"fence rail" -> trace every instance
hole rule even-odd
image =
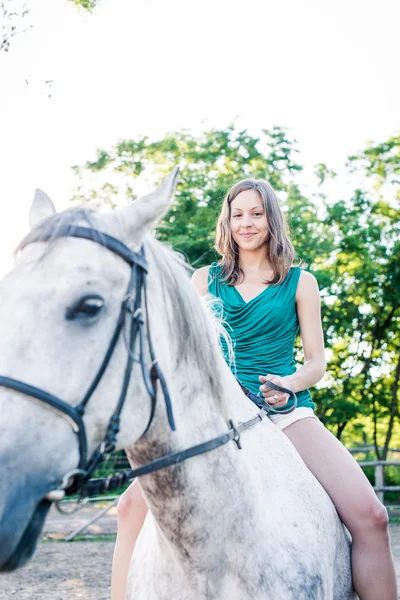
[[[384,466],[393,466],[400,467],[400,461],[378,461],[359,461],[358,464],[362,467],[375,467],[375,482],[374,489],[380,501],[384,504],[384,496],[385,492],[400,492],[400,486],[385,486]]]
[[[400,492],[400,485],[392,486],[386,486],[384,468],[388,466],[400,467],[400,461],[385,461],[379,460],[373,461],[368,460],[364,461],[357,461],[361,468],[366,467],[374,467],[375,473],[374,489],[381,502],[384,503],[384,496],[386,492]],[[98,513],[74,530],[67,536],[66,540],[71,541],[79,534],[83,532],[87,527],[95,523],[117,504],[119,495],[105,495],[87,499],[95,505],[96,501],[106,502],[108,506],[99,509]],[[112,465],[112,470],[117,471],[129,468],[129,464],[125,456],[121,453],[111,458],[108,466]],[[352,454],[363,453],[367,453],[375,448],[372,446],[366,446],[362,447],[348,449]],[[67,499],[60,504],[66,507],[71,503],[75,503],[73,499]],[[390,449],[391,452],[398,452],[400,449]],[[391,507],[399,509],[399,507]]]
[[[376,449],[374,445],[363,445],[365,446],[360,446],[349,448],[347,450],[351,453],[367,453],[371,451],[376,452]],[[400,448],[388,448],[388,452],[391,453],[400,453]],[[376,448],[380,451],[383,451],[384,449],[383,447],[379,446]]]

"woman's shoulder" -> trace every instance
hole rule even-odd
[[[298,265],[292,265],[289,269],[287,277],[289,278],[294,278],[303,283],[303,285],[308,285],[312,282],[317,282],[315,276],[311,273],[305,270],[304,266]]]
[[[210,271],[214,265],[212,265],[202,267],[194,272],[192,276],[192,282],[198,291],[200,295],[206,295],[208,292],[208,283]]]
[[[313,274],[298,267],[299,271],[299,276],[297,288],[297,297],[302,296],[306,296],[317,293],[319,294],[318,283],[314,275]]]
[[[218,287],[222,270],[222,266],[214,261],[212,264],[201,268],[195,271],[192,276],[192,281],[198,291],[199,291],[200,295],[205,295],[208,293],[215,294],[216,290],[216,286]]]
[[[303,285],[313,285],[317,284],[317,280],[315,276],[311,273],[307,271],[300,267],[295,267],[293,268],[299,269],[299,284],[301,281]]]

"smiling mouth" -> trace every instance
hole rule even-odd
[[[256,233],[248,233],[244,234],[240,234],[242,238],[243,237],[246,238],[250,238],[256,235]]]

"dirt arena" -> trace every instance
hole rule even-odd
[[[106,536],[106,540],[111,540],[116,531],[116,519],[115,508],[111,509],[102,519],[87,528],[82,534],[86,537],[86,541],[67,542],[63,541],[66,536],[88,521],[100,508],[86,507],[74,516],[64,517],[54,510],[47,521],[44,538],[31,562],[25,568],[10,574],[0,576],[0,600],[9,600],[13,597],[17,600],[110,600],[110,572],[114,545],[113,541],[99,541],[100,536]],[[400,523],[391,525],[391,536],[397,571],[400,584]]]

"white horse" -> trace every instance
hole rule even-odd
[[[175,170],[156,192],[113,214],[98,214],[76,209],[57,215],[49,198],[38,193],[31,209],[32,234],[19,253],[14,269],[0,282],[0,482],[0,570],[9,571],[23,565],[33,553],[51,500],[64,475],[83,465],[82,456],[86,440],[90,456],[106,436],[110,417],[116,410],[124,380],[127,386],[116,449],[126,448],[133,467],[220,436],[230,430],[229,422],[244,423],[257,416],[258,408],[246,398],[222,357],[214,323],[192,286],[180,260],[150,235],[150,228],[169,208],[177,174]],[[266,418],[241,434],[242,450],[232,441],[218,448],[139,478],[150,508],[130,566],[127,599],[144,600],[346,600],[354,597],[351,575],[349,538],[330,500],[283,433]],[[130,328],[124,324],[107,365],[86,405],[84,426],[70,407],[76,407],[97,374],[120,318],[121,304],[130,285],[128,301],[135,297],[138,281],[132,274],[132,267],[115,251],[91,240],[63,235],[70,224],[94,228],[119,239],[136,252],[143,245],[148,266],[147,285],[148,307],[134,312],[148,322],[149,330],[142,328],[144,340],[140,358],[137,346],[130,381],[126,380]],[[158,383],[158,402],[154,413],[138,359],[143,360],[145,378],[152,365],[147,337],[149,333],[171,397],[177,431],[171,429],[163,399],[165,389]],[[44,401],[37,389],[52,394]],[[13,386],[12,381],[24,382],[29,387]]]

